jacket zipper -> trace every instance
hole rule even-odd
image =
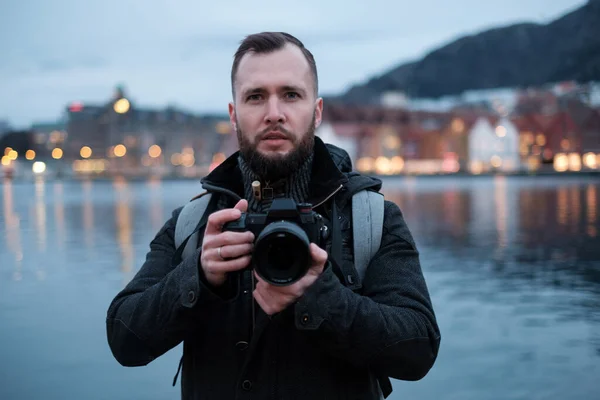
[[[323,200],[317,204],[312,207],[313,210],[325,203],[327,201],[343,188],[343,184],[342,184],[331,193]]]

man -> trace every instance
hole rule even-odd
[[[144,265],[124,290],[115,297],[107,313],[107,336],[114,357],[124,366],[144,366],[183,341],[182,397],[188,399],[378,399],[392,391],[388,378],[417,381],[427,374],[437,357],[440,336],[414,242],[397,205],[386,201],[381,247],[373,258],[361,283],[353,266],[351,200],[353,194],[362,189],[378,191],[382,182],[353,172],[346,151],[323,143],[314,133],[321,122],[323,101],[318,95],[318,80],[314,58],[298,39],[286,33],[261,33],[247,37],[236,52],[231,75],[233,100],[229,107],[230,121],[237,133],[240,149],[202,180],[203,188],[213,193],[214,201],[193,256],[180,260],[174,244],[174,227],[181,209],[176,210],[152,242]],[[242,212],[266,212],[277,196],[313,204],[315,212],[322,214],[331,233],[325,245],[310,244],[311,265],[306,275],[290,286],[273,286],[257,275],[251,266],[254,238],[253,233],[223,231],[223,225],[239,218]],[[255,181],[261,182],[262,196],[255,198],[251,184]]]

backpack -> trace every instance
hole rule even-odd
[[[379,249],[382,235],[384,208],[384,196],[380,193],[367,190],[361,190],[352,196],[352,213],[354,264],[361,281],[363,280],[369,263],[371,259]],[[182,259],[189,257],[196,249],[199,233],[196,229],[211,201],[212,193],[206,192],[194,198],[183,207],[177,219],[175,231],[175,245],[177,249],[186,241],[181,255]]]

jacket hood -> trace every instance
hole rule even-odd
[[[361,190],[367,189],[378,191],[382,188],[382,181],[379,179],[365,175],[353,170],[352,160],[346,150],[329,143],[323,143],[329,154],[331,159],[339,171],[347,177],[346,191],[351,195]]]

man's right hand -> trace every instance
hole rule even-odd
[[[247,200],[240,200],[233,209],[225,209],[215,212],[209,216],[206,227],[202,245],[202,249],[200,261],[202,269],[207,280],[212,286],[217,287],[221,285],[225,282],[227,273],[244,269],[250,264],[253,247],[254,235],[252,232],[233,232],[229,231],[223,232],[222,227],[226,223],[240,218],[242,212],[246,212],[248,205]]]

